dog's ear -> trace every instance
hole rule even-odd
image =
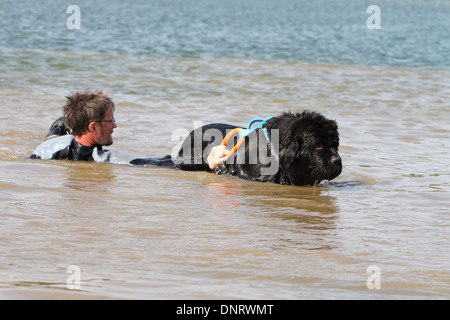
[[[300,137],[296,137],[293,139],[286,137],[281,137],[279,155],[279,175],[281,183],[286,184],[293,184],[296,179],[298,167],[298,162],[301,155],[302,145],[302,140]]]

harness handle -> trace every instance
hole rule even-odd
[[[244,128],[235,128],[226,135],[222,142],[222,145],[225,146],[231,138]],[[227,159],[233,155],[243,143],[245,141],[245,137],[239,139],[238,143],[233,147],[233,149],[228,152],[225,157]]]
[[[250,122],[247,129],[244,129],[239,127],[234,129],[228,133],[225,137],[222,142],[222,145],[225,146],[231,138],[232,137],[238,133],[239,133],[239,138],[240,138],[237,143],[233,148],[233,149],[228,152],[225,157],[227,159],[233,155],[241,146],[244,142],[245,141],[245,137],[250,134],[254,130],[262,128],[263,125],[269,120],[275,117],[276,116],[271,116],[265,119],[255,119]],[[252,129],[251,128],[253,124],[257,122],[261,124]],[[269,140],[266,133],[265,131],[266,139]]]

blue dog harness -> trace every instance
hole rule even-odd
[[[275,116],[270,116],[265,119],[255,119],[251,121],[248,125],[247,129],[243,129],[239,131],[239,138],[242,138],[247,136],[257,129],[261,129],[264,124],[269,120],[273,118],[275,118]],[[267,134],[267,129],[263,127],[263,131],[265,135],[268,142],[270,142],[269,138]],[[256,127],[252,128],[251,128],[255,123],[259,123]]]

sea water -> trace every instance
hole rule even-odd
[[[450,1],[337,1],[263,0],[77,1],[76,7],[69,1],[5,1],[0,2],[0,256],[0,297],[6,299],[60,298],[156,299],[448,299],[450,290],[449,250],[450,202],[449,108],[450,94]],[[116,106],[117,127],[111,149],[148,157],[170,155],[181,139],[176,132],[193,130],[199,123],[222,122],[238,125],[286,111],[314,110],[339,123],[343,172],[339,178],[313,187],[287,186],[255,182],[204,172],[186,172],[164,168],[58,161],[33,161],[26,159],[43,140],[52,122],[61,115],[65,97],[83,89],[101,89],[112,93]]]

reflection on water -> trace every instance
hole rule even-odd
[[[63,172],[63,175],[67,178],[67,182],[63,185],[68,188],[89,193],[95,193],[99,194],[108,192],[108,188],[114,181],[116,177],[114,173],[113,166],[108,164],[86,163],[79,163],[65,162],[64,164],[66,168]]]
[[[245,213],[250,217],[254,217],[259,223],[260,228],[270,228],[284,235],[270,244],[270,248],[290,248],[296,250],[305,249],[309,250],[322,249],[329,249],[336,245],[333,241],[325,240],[327,234],[335,228],[335,223],[338,218],[337,214],[339,210],[334,199],[327,190],[317,187],[280,186],[272,183],[234,181],[233,182],[212,183],[207,185],[215,199],[215,207],[227,208],[233,215],[233,208],[242,208],[240,212]]]

